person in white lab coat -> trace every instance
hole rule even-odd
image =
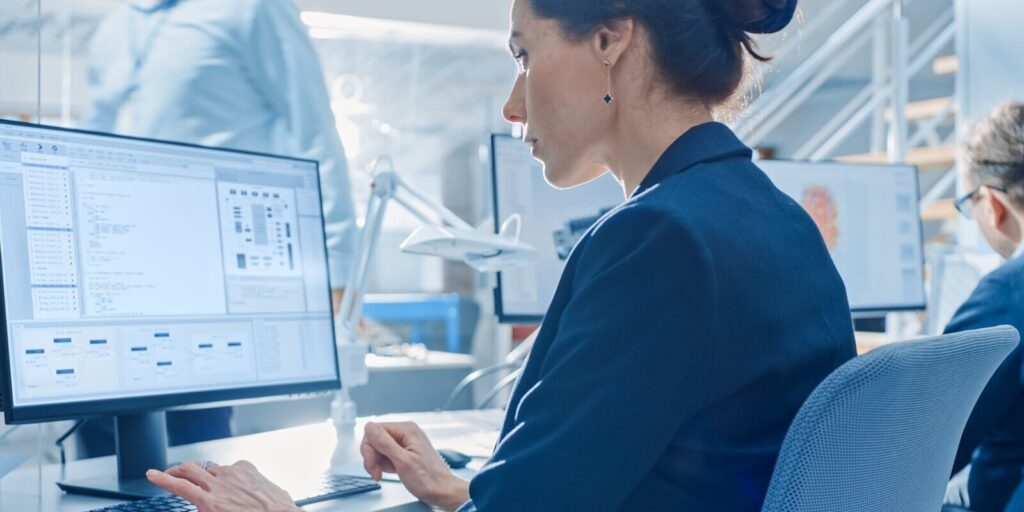
[[[308,158],[319,161],[334,306],[338,308],[355,246],[355,223],[345,153],[338,135],[320,63],[294,0],[131,0],[116,8],[100,25],[91,42],[88,76],[90,107],[81,129]],[[171,413],[167,421],[172,445],[229,435],[230,409]]]

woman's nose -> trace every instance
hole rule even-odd
[[[525,124],[527,121],[525,103],[522,92],[523,88],[523,75],[519,74],[515,82],[508,98],[503,108],[503,115],[506,120],[511,123],[516,123]]]

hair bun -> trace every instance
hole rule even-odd
[[[721,0],[721,6],[744,32],[756,34],[768,34],[778,32],[787,27],[796,12],[797,0]],[[720,0],[710,0],[715,2]]]

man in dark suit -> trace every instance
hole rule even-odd
[[[956,206],[965,217],[975,219],[988,243],[1008,261],[985,278],[956,314],[946,329],[948,333],[1009,324],[1024,332],[1024,195],[1024,103],[1007,103],[996,109],[992,116],[973,127],[965,146],[966,165],[962,169],[966,193],[957,200]],[[1018,347],[996,372],[983,392],[972,413],[962,437],[954,467],[954,473],[971,464],[967,487],[970,510],[981,512],[1024,512],[1024,365],[1021,360],[1024,348]]]

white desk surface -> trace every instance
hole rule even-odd
[[[366,362],[370,372],[377,372],[430,369],[468,369],[472,372],[477,360],[471,355],[433,351],[429,351],[424,359],[417,359],[409,357],[392,357],[367,354]]]
[[[500,410],[400,414],[360,419],[355,436],[340,443],[333,424],[321,423],[277,431],[171,448],[168,455],[170,461],[209,460],[226,464],[242,458],[251,461],[272,480],[287,487],[288,479],[300,479],[303,473],[317,474],[329,470],[342,474],[365,475],[358,450],[362,426],[367,421],[414,421],[422,426],[436,447],[455,449],[476,457],[470,467],[477,470],[493,447],[503,416]],[[64,494],[54,483],[59,479],[88,477],[117,472],[113,456],[69,463],[63,470],[58,464],[43,465],[41,487],[35,463],[26,464],[0,480],[0,512],[30,512],[35,511],[80,512],[115,504],[113,500]],[[304,510],[355,512],[389,510],[405,510],[426,511],[431,510],[416,500],[397,481],[384,481],[380,491],[308,506]],[[473,469],[456,472],[464,478],[472,477]]]

